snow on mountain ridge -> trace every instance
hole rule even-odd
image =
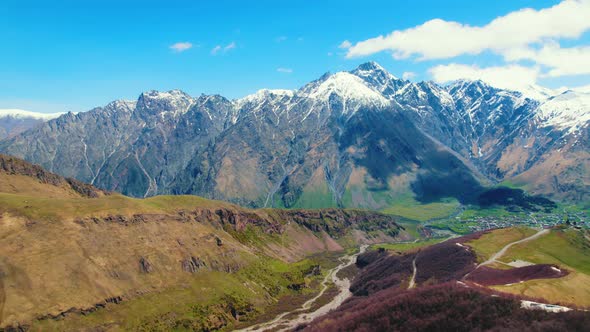
[[[255,102],[259,102],[267,98],[276,96],[281,97],[285,97],[292,98],[295,94],[295,90],[277,89],[261,89],[253,94],[248,95],[242,98],[235,100],[235,104],[241,107],[245,104]]]
[[[142,93],[137,101],[139,101],[148,108],[154,108],[160,106],[164,106],[164,109],[161,113],[162,116],[169,114],[175,116],[186,113],[190,108],[190,107],[195,101],[191,96],[176,88],[175,90],[165,91],[166,92],[153,90]]]
[[[590,93],[584,93],[569,90],[561,94],[550,98],[538,107],[536,111],[536,117],[540,122],[542,126],[553,126],[559,129],[566,129],[570,133],[575,132],[589,125],[590,121]]]
[[[350,71],[350,73],[363,78],[378,75],[382,76],[386,80],[398,80],[400,79],[390,73],[376,62],[371,61],[360,65],[354,70]]]
[[[365,104],[375,106],[386,106],[389,102],[382,94],[368,86],[362,78],[348,72],[339,72],[329,76],[324,80],[311,87],[305,87],[301,93],[304,96],[321,100],[328,101],[329,98],[333,93],[341,97],[345,100],[353,100]]]
[[[104,109],[111,110],[123,110],[128,112],[132,112],[136,109],[137,101],[125,100],[120,99],[122,100],[116,100],[112,102],[111,102],[104,107]]]

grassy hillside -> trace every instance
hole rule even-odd
[[[531,280],[504,286],[494,286],[493,288],[500,291],[535,298],[542,298],[552,303],[559,303],[590,307],[590,290],[587,286],[590,282],[590,238],[584,231],[571,228],[559,228],[552,230],[547,234],[536,239],[511,246],[503,256],[499,258],[500,263],[492,265],[497,268],[510,268],[507,264],[518,261],[522,264],[553,264],[568,271],[568,275],[562,278]],[[534,234],[537,230],[526,228],[508,228],[488,232],[479,238],[468,243],[476,252],[479,261],[485,261],[506,245]]]
[[[534,229],[525,227],[515,227],[513,228],[509,228],[494,230],[483,235],[479,238],[468,243],[476,252],[479,262],[482,262],[488,259],[494,254],[510,243],[520,240],[532,235],[536,232]]]
[[[513,246],[501,260],[505,262],[516,260],[521,260],[533,263],[544,263],[555,264],[571,272],[567,277],[556,279],[534,280],[515,285],[495,287],[499,290],[506,292],[523,295],[541,297],[557,303],[569,303],[586,307],[590,306],[590,258],[590,240],[587,235],[578,230],[570,229],[553,230],[548,234],[536,240]]]
[[[227,203],[190,196],[163,196],[139,199],[103,192],[91,186],[67,180],[17,159],[0,156],[0,314],[0,327],[25,327],[35,331],[68,330],[83,328],[117,330],[181,330],[227,328],[263,314],[287,296],[293,304],[303,301],[315,292],[323,275],[337,260],[330,252],[340,252],[347,246],[357,246],[359,242],[391,241],[406,234],[396,223],[400,218],[362,211],[328,210],[249,210]]]

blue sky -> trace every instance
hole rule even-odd
[[[219,93],[229,98],[238,98],[262,88],[297,88],[329,71],[349,70],[366,61],[375,60],[395,75],[401,77],[404,73],[413,80],[435,79],[443,81],[467,67],[447,67],[452,64],[469,67],[465,75],[473,75],[473,69],[513,65],[541,70],[535,82],[548,87],[589,85],[590,77],[587,72],[546,75],[552,67],[551,56],[564,48],[575,48],[577,59],[590,43],[590,35],[584,26],[576,36],[549,36],[541,35],[542,42],[530,42],[535,55],[507,55],[506,50],[483,49],[474,54],[467,52],[441,57],[436,54],[428,60],[420,59],[434,51],[410,45],[414,53],[404,56],[391,56],[400,49],[386,49],[374,43],[360,51],[362,42],[383,35],[414,28],[436,18],[471,26],[484,26],[494,19],[527,7],[537,10],[554,6],[561,2],[540,0],[478,1],[293,1],[281,3],[277,1],[113,1],[47,1],[3,0],[0,5],[0,108],[15,108],[41,112],[83,111],[116,99],[135,99],[142,91],[180,89],[192,95]],[[193,46],[178,52],[170,47],[177,43],[189,43]],[[546,48],[549,55],[541,57],[540,49]]]

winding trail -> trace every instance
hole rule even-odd
[[[465,280],[471,273],[481,267],[495,262],[503,264],[507,264],[497,260],[501,257],[506,253],[508,249],[515,245],[536,239],[550,232],[550,229],[543,229],[528,237],[508,244],[489,258],[488,260],[477,265],[475,269],[467,274],[461,279]],[[521,308],[529,310],[543,310],[547,312],[564,312],[574,310],[568,307],[553,304],[549,304],[524,300],[521,300]],[[466,285],[460,281],[457,282]]]
[[[324,315],[330,311],[336,308],[352,295],[349,289],[351,283],[349,279],[345,278],[340,279],[337,275],[338,272],[354,263],[357,256],[365,252],[369,245],[362,245],[358,253],[351,255],[347,255],[340,258],[341,264],[330,270],[327,274],[322,282],[322,289],[316,296],[306,302],[298,308],[291,311],[285,312],[280,314],[273,319],[269,321],[236,331],[244,332],[263,331],[273,330],[274,331],[283,331],[290,330],[301,324],[308,323],[316,318]],[[315,302],[324,294],[328,287],[331,280],[339,290],[338,294],[329,302],[321,307],[312,312],[304,312],[310,309]],[[287,318],[289,315],[300,313],[296,316]]]
[[[549,233],[549,229],[543,229],[533,235],[523,239],[510,243],[505,246],[499,251],[493,255],[489,259],[484,262],[480,263],[476,268],[476,269],[482,266],[491,264],[491,263],[495,262],[506,253],[507,250],[514,245],[526,242],[537,238],[548,233]]]
[[[417,256],[416,258],[415,257],[412,263],[413,268],[413,272],[412,277],[409,283],[408,289],[411,289],[415,287],[415,278],[417,273],[416,260]]]

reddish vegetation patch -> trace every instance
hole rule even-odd
[[[483,230],[485,231],[481,231],[463,236],[455,239],[449,240],[450,241],[463,244],[478,239],[485,234],[486,234],[492,231],[493,230]]]
[[[590,313],[579,311],[560,313],[550,313],[540,310],[527,310],[520,307],[520,298],[495,292],[482,286],[507,283],[540,278],[557,278],[566,275],[568,271],[556,271],[552,265],[538,265],[506,270],[498,270],[483,266],[476,270],[476,256],[470,248],[462,243],[475,239],[485,233],[481,232],[457,239],[452,239],[416,252],[403,255],[393,255],[385,251],[368,252],[358,257],[357,265],[361,270],[350,287],[354,295],[337,309],[305,326],[298,328],[307,331],[510,331],[518,330],[529,331],[568,331],[587,330],[590,323]],[[407,290],[404,284],[412,275],[414,259],[417,273],[415,279],[418,288]],[[471,272],[468,283],[457,282]]]
[[[416,259],[417,274],[415,280],[419,284],[427,281],[439,283],[460,279],[474,268],[476,260],[476,256],[467,246],[457,246],[458,240],[449,240],[442,243],[431,246],[419,252]]]
[[[372,251],[359,256],[357,260],[357,266],[363,269],[362,273],[358,275],[351,285],[351,291],[356,295],[369,295],[381,290],[391,287],[397,287],[410,279],[413,272],[412,261],[416,260],[417,273],[415,280],[418,284],[426,282],[437,283],[460,279],[475,267],[476,256],[468,247],[457,245],[458,239],[453,239],[426,248],[416,253],[410,253],[403,255],[392,255],[387,252]]]
[[[351,292],[356,295],[369,295],[384,289],[392,287],[397,288],[403,282],[409,280],[413,271],[412,264],[415,254],[411,254],[400,256],[391,255],[387,252],[381,252],[373,251],[362,255],[357,258],[357,266],[363,268],[362,273],[355,278],[350,288]]]
[[[476,289],[460,286],[453,282],[420,288],[409,291],[396,288],[389,288],[367,297],[355,297],[343,304],[340,308],[316,320],[306,327],[304,331],[476,331],[488,330],[499,331],[577,331],[587,330],[590,323],[590,314],[578,311],[554,314],[539,310],[528,310],[520,308],[520,301],[513,297],[502,297],[494,296]]]
[[[502,285],[515,283],[535,279],[559,278],[567,275],[568,271],[564,270],[548,264],[537,264],[539,265],[534,265],[504,270],[496,269],[485,266],[482,266],[470,274],[467,279],[478,284],[487,286],[492,285]]]

